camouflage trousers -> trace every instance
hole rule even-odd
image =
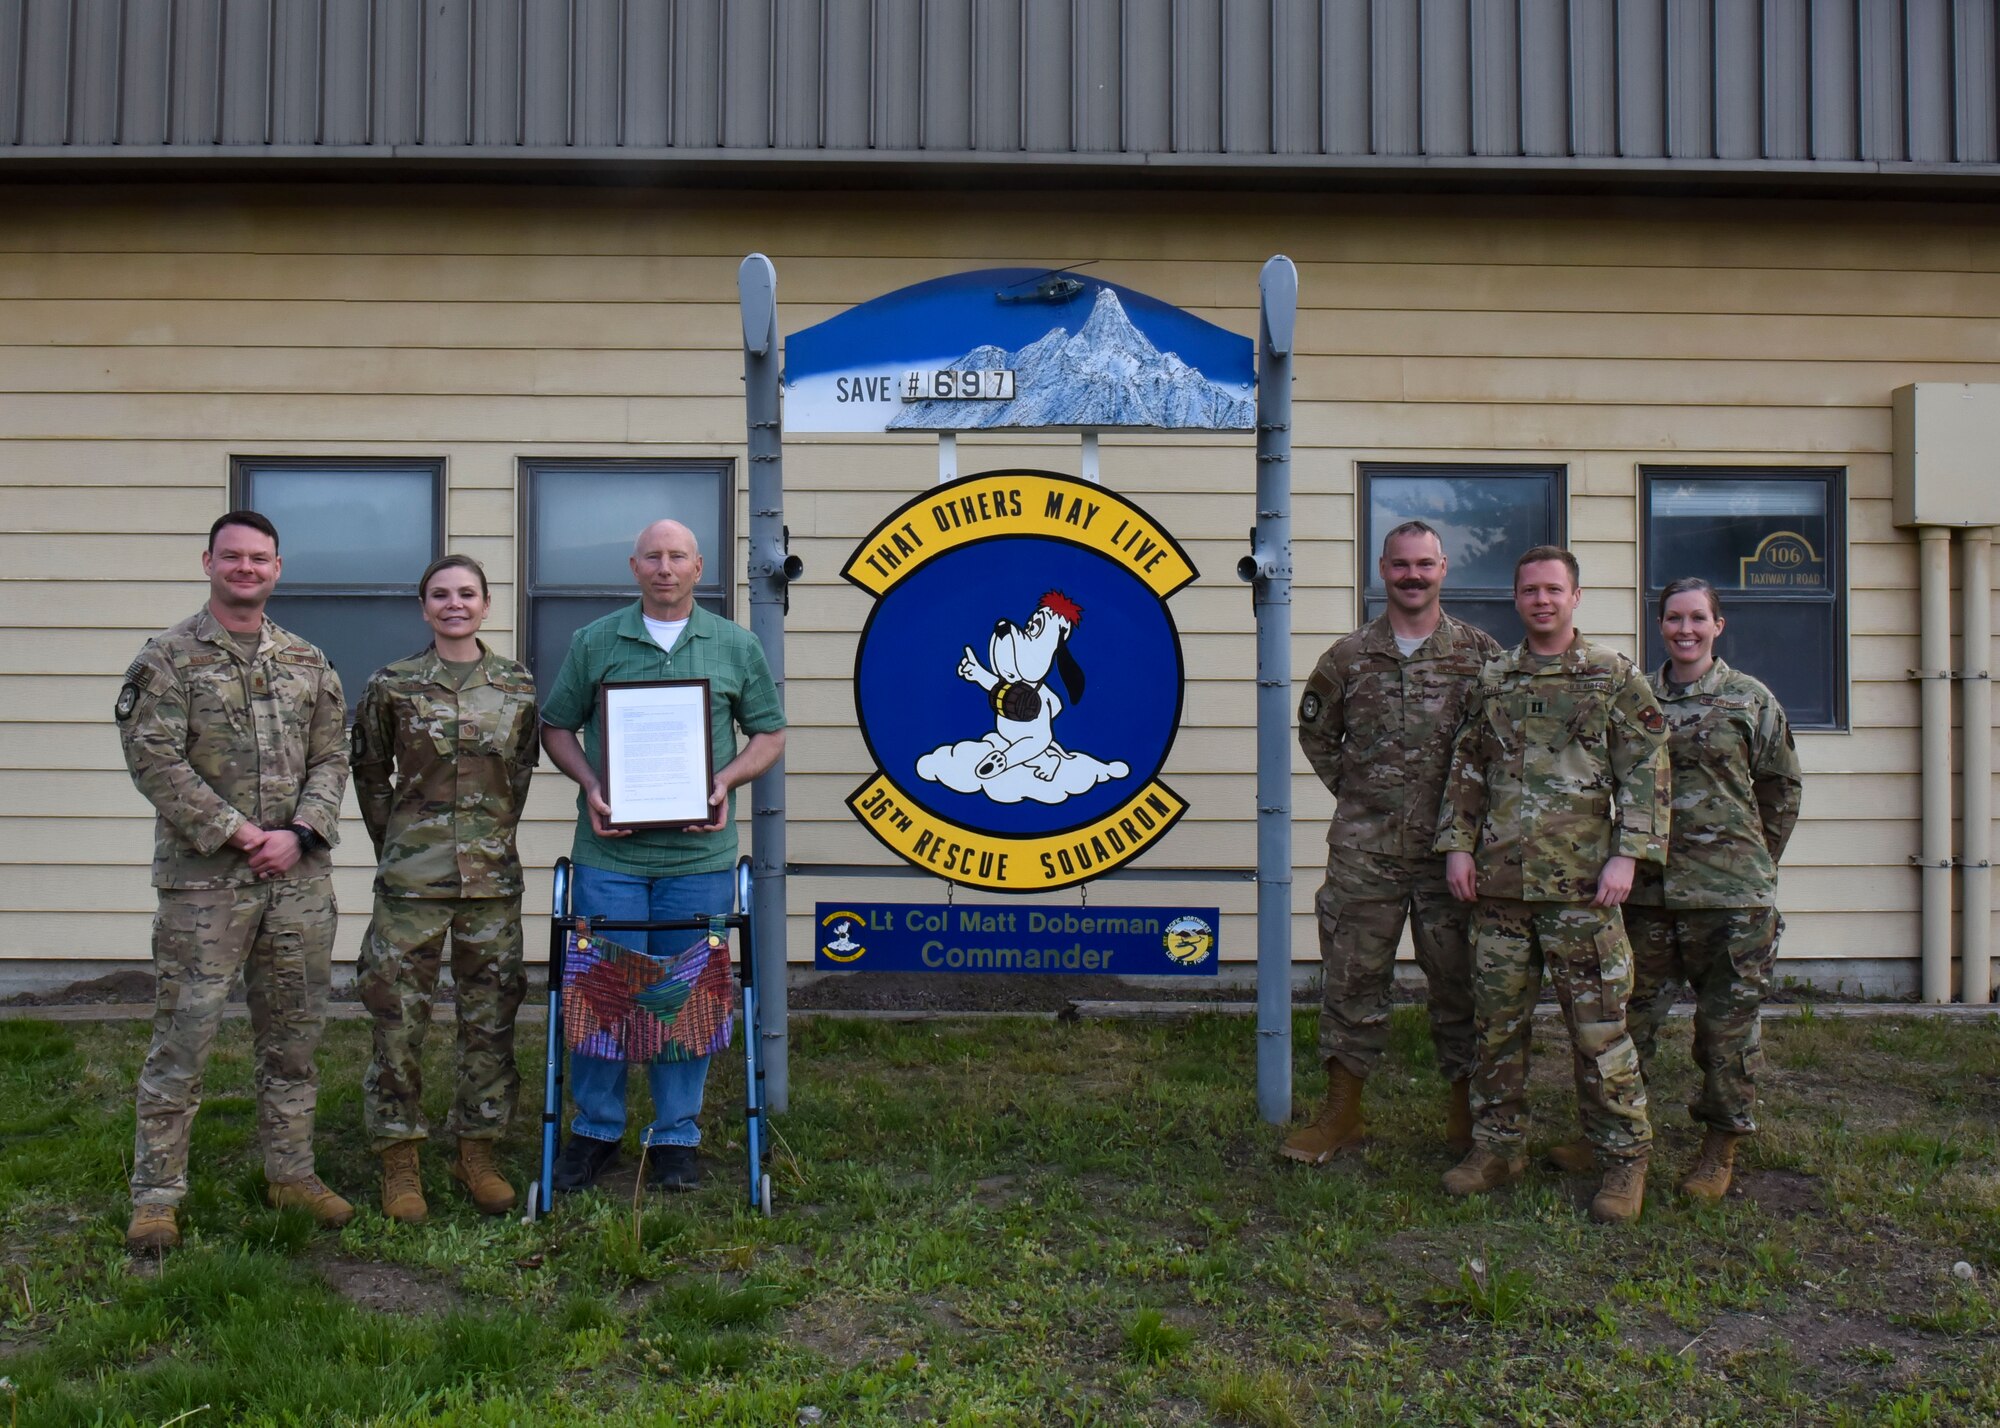
[[[1471,906],[1452,899],[1444,883],[1442,859],[1414,860],[1337,846],[1330,849],[1327,876],[1315,900],[1324,973],[1319,1039],[1320,1059],[1338,1058],[1352,1074],[1366,1078],[1386,1052],[1395,959],[1407,916],[1411,924],[1417,962],[1427,981],[1430,1026],[1440,1071],[1451,1082],[1470,1077],[1475,1063],[1470,937]]]
[[[335,903],[330,879],[323,877],[202,890],[160,889],[152,948],[157,982],[152,1038],[137,1085],[134,1161],[130,1183],[133,1203],[176,1205],[185,1197],[191,1128],[200,1102],[203,1073],[236,978],[243,975],[253,1034],[259,1134],[267,1180],[294,1181],[315,1173],[312,1143],[318,1084],[315,1057],[324,1021],[335,927]]]
[[[1637,968],[1628,1018],[1643,1072],[1650,1079],[1658,1031],[1685,982],[1695,993],[1693,1057],[1703,1076],[1702,1092],[1689,1108],[1695,1122],[1733,1134],[1755,1134],[1756,1073],[1761,1061],[1760,1007],[1772,984],[1781,920],[1773,907],[1668,910],[1655,907],[1626,908]]]
[[[1626,1028],[1625,1011],[1633,980],[1633,961],[1618,910],[1573,903],[1531,903],[1501,899],[1481,899],[1473,917],[1475,1005],[1480,1059],[1470,1087],[1476,1142],[1510,1159],[1524,1154],[1528,1126],[1527,1089],[1534,1012],[1545,966],[1555,989],[1572,1042],[1574,1077],[1584,1132],[1603,1162],[1647,1156],[1652,1138],[1638,1056]]]
[[[359,962],[357,984],[360,998],[373,1016],[372,1057],[364,1077],[364,1125],[375,1150],[400,1141],[425,1139],[430,1134],[422,1109],[422,1055],[447,938],[456,998],[456,1091],[447,1129],[464,1139],[499,1139],[515,1109],[520,1079],[514,1053],[516,1015],[525,993],[519,896],[487,899],[400,898],[377,895]]]

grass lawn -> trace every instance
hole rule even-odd
[[[1724,1205],[1697,1209],[1670,1189],[1692,1153],[1685,1023],[1673,1029],[1654,1109],[1663,1126],[1650,1205],[1636,1230],[1598,1229],[1583,1213],[1589,1185],[1537,1167],[1520,1186],[1466,1204],[1443,1196],[1442,1093],[1418,1013],[1398,1011],[1391,1061],[1369,1086],[1373,1139],[1362,1158],[1317,1171],[1281,1163],[1253,1111],[1252,1026],[1243,1017],[1146,1024],[812,1022],[797,1028],[775,1220],[742,1208],[740,1062],[722,1057],[711,1085],[703,1192],[673,1200],[594,1191],[537,1225],[478,1217],[429,1158],[430,1225],[396,1227],[375,1212],[375,1170],[358,1126],[364,1025],[332,1025],[322,1053],[321,1171],[365,1208],[338,1236],[261,1207],[245,1023],[228,1024],[197,1125],[189,1245],[159,1262],[132,1262],[122,1248],[133,1083],[145,1027],[0,1022],[0,1425],[895,1423],[1992,1423],[2000,1420],[2000,1023],[1802,1018],[1768,1025],[1765,1125]],[[1551,1032],[1537,1055],[1536,1106],[1544,1142],[1573,1126],[1566,1046]],[[1319,1095],[1310,1017],[1296,1023],[1301,1101]],[[533,1117],[522,1115],[506,1147],[517,1172],[530,1163]],[[523,1037],[528,1087],[538,1101],[540,1033]]]

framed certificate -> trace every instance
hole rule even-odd
[[[683,680],[608,682],[600,686],[605,798],[611,809],[609,826],[619,829],[683,828],[711,822],[709,795],[714,776],[708,680]]]

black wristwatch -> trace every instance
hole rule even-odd
[[[301,854],[309,854],[328,847],[327,841],[312,828],[302,823],[294,823],[288,826],[298,839]]]

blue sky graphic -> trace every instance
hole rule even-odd
[[[1253,341],[1144,294],[1079,272],[1070,274],[1085,285],[1068,303],[997,301],[1001,289],[1027,295],[1050,269],[1024,267],[988,269],[951,275],[896,290],[790,336],[785,343],[785,380],[789,383],[866,366],[944,365],[986,342],[1014,352],[1059,327],[1074,334],[1089,317],[1098,289],[1112,288],[1132,321],[1162,352],[1172,352],[1216,383],[1245,386],[1255,383]]]

